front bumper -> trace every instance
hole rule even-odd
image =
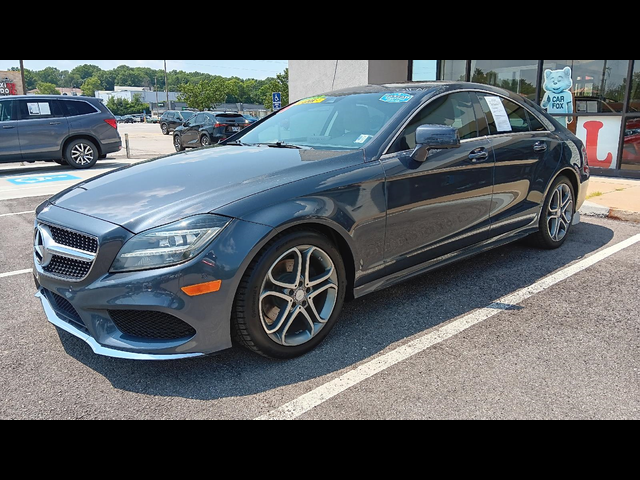
[[[61,278],[43,270],[34,255],[34,275],[38,297],[49,322],[86,342],[96,354],[119,358],[143,360],[163,360],[189,358],[215,353],[231,347],[230,324],[234,297],[240,280],[249,261],[271,231],[270,227],[237,220],[232,221],[200,256],[180,265],[143,271],[111,274],[109,268],[122,245],[133,235],[123,228],[110,223],[53,206],[49,207],[38,213],[36,222],[97,236],[100,246],[94,263],[86,277],[79,280]],[[219,280],[221,284],[219,291],[190,297],[181,288]]]

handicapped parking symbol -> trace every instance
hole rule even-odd
[[[54,175],[42,175],[26,177],[12,178],[6,180],[17,185],[30,185],[58,181],[80,180],[80,178],[72,175],[66,174],[58,174]]]

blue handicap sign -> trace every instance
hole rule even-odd
[[[281,103],[281,93],[279,92],[273,92],[272,95],[273,103]]]
[[[38,175],[26,177],[13,178],[7,179],[10,182],[17,185],[30,185],[58,181],[80,180],[82,178],[67,174],[41,174],[43,175]]]

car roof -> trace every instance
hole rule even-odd
[[[40,99],[48,99],[76,100],[95,101],[102,101],[100,98],[87,96],[76,95],[72,96],[66,95],[42,95],[39,94],[35,95],[13,95],[8,98],[15,99],[33,99],[31,100]]]

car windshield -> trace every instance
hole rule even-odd
[[[235,139],[244,144],[292,145],[320,149],[359,149],[365,147],[390,119],[413,97],[409,93],[371,93],[334,96],[325,95],[308,98],[288,106],[260,124],[244,135]]]

